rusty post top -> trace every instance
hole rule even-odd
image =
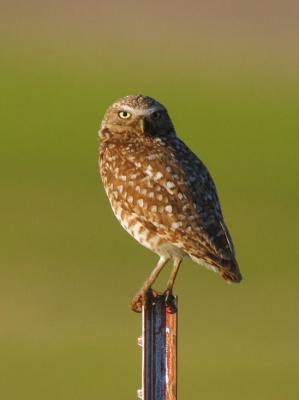
[[[138,339],[138,343],[142,348],[142,388],[138,392],[138,397],[143,400],[177,400],[177,299],[173,296],[168,296],[150,291],[148,294],[147,300],[142,312],[142,337]]]

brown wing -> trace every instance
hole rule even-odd
[[[223,220],[219,203],[214,184],[205,167],[187,148],[180,145],[180,152],[173,146],[165,146],[160,143],[151,141],[136,145],[119,146],[113,149],[109,158],[118,157],[117,168],[113,171],[115,184],[121,185],[124,190],[114,192],[114,200],[119,202],[121,206],[133,215],[146,226],[151,223],[151,228],[157,232],[161,237],[177,246],[193,257],[211,264],[219,269],[223,268],[228,272],[235,267],[233,246]]]

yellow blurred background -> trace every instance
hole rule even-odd
[[[128,302],[156,262],[156,256],[140,246],[124,232],[112,214],[100,181],[97,164],[98,141],[97,130],[105,109],[119,96],[140,93],[154,97],[166,105],[180,135],[208,166],[216,182],[226,220],[233,236],[244,280],[240,286],[229,286],[219,277],[186,260],[175,285],[180,304],[179,355],[179,399],[281,400],[298,399],[299,349],[298,241],[299,49],[298,1],[222,2],[218,1],[113,2],[101,5],[101,1],[72,2],[65,1],[2,2],[0,16],[1,137],[0,142],[1,167],[0,338],[0,399],[56,400],[134,399],[141,382],[141,354],[135,342],[141,330],[141,317],[129,311]],[[169,269],[159,279],[158,289],[163,289]]]

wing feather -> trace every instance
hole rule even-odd
[[[125,207],[127,211],[144,223],[151,223],[160,236],[188,252],[201,257],[209,256],[218,259],[232,259],[234,254],[232,243],[222,217],[219,203],[214,184],[205,167],[197,158],[193,162],[193,172],[184,169],[184,163],[178,158],[176,153],[165,146],[159,146],[154,152],[144,146],[131,146],[131,152],[126,148],[118,148],[122,162],[118,164],[118,176],[127,178],[121,184],[126,188],[120,193],[115,191],[115,201],[119,201],[121,207]]]

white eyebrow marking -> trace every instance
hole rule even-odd
[[[134,108],[127,105],[122,105],[124,106],[120,106],[120,111],[124,111],[129,112],[136,116],[141,115],[145,115],[147,116],[157,111],[165,111],[159,106],[153,106],[147,109],[143,108]]]

